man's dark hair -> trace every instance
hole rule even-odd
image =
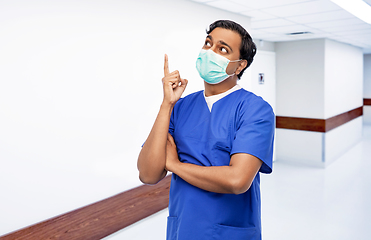
[[[240,25],[238,23],[228,20],[219,20],[209,25],[209,30],[205,30],[207,34],[211,33],[214,29],[219,27],[220,28],[231,30],[238,33],[241,37],[240,55],[240,59],[244,59],[247,60],[247,66],[238,74],[238,78],[240,79],[243,73],[251,64],[256,53],[256,46],[248,32]]]

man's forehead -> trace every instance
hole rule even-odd
[[[228,45],[234,45],[237,47],[239,47],[241,40],[241,39],[240,35],[236,32],[232,30],[228,29],[220,28],[216,28],[208,34],[207,38],[209,38],[214,41],[220,41],[228,43]]]

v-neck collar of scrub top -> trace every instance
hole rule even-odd
[[[215,95],[214,95],[207,97],[205,95],[205,90],[203,93],[204,97],[208,107],[209,111],[211,112],[213,104],[217,102],[218,101],[231,93],[236,91],[240,89],[241,89],[241,85],[240,87],[237,83],[233,88],[230,89],[225,92]]]

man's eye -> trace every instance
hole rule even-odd
[[[222,48],[221,46],[220,51],[224,53],[228,53],[227,49],[223,47]]]
[[[208,42],[205,42],[205,46],[211,47],[211,46],[210,42],[206,41]]]

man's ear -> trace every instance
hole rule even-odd
[[[247,60],[243,59],[244,60],[241,60],[239,65],[237,69],[236,70],[235,74],[238,75],[242,70],[246,68],[247,64]]]

